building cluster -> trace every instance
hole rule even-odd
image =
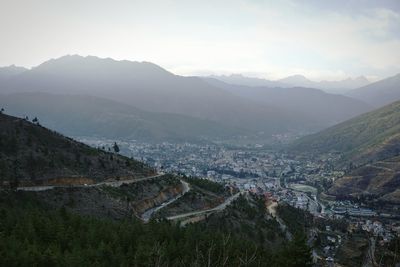
[[[336,201],[333,206],[332,208],[332,212],[334,213],[336,218],[342,218],[346,215],[353,216],[371,217],[377,215],[377,213],[371,209],[367,208],[360,207],[358,204],[355,204],[350,201]]]

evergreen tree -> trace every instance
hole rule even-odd
[[[299,233],[294,236],[292,241],[288,244],[283,254],[284,258],[281,266],[294,267],[309,267],[313,266],[312,253],[311,249],[308,246],[306,242],[307,241],[305,233]]]
[[[113,149],[115,153],[119,153],[120,151],[120,149],[117,143],[115,142],[114,141]]]

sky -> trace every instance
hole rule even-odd
[[[148,61],[159,65],[176,74],[185,75],[203,75],[240,73],[250,76],[274,79],[299,74],[314,80],[335,80],[363,75],[372,80],[383,78],[400,73],[400,1],[396,0],[325,0],[285,0],[273,1],[251,0],[157,0],[34,0],[0,0],[0,66],[15,65],[33,67],[51,58],[56,58],[69,54],[90,55],[113,58],[119,60]]]

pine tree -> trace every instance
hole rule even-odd
[[[113,149],[115,153],[119,153],[120,149],[117,143],[115,142],[114,141]]]
[[[300,233],[302,234],[297,234],[295,235],[293,240],[289,243],[285,253],[283,254],[286,254],[286,265],[283,266],[294,267],[309,267],[313,266],[312,255],[311,248],[307,245],[306,240],[307,242],[306,237],[304,233]]]

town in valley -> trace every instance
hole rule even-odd
[[[310,154],[303,154],[299,155],[280,152],[258,144],[243,146],[220,144],[173,143],[168,142],[158,143],[143,143],[143,142],[78,137],[77,139],[94,147],[111,151],[115,143],[119,145],[122,154],[144,162],[158,171],[213,181],[234,189],[262,196],[265,200],[266,208],[273,213],[273,208],[280,203],[284,203],[307,212],[317,219],[324,218],[329,222],[345,225],[345,231],[339,231],[329,224],[324,225],[324,230],[309,230],[310,240],[318,240],[319,245],[313,251],[314,259],[323,258],[328,263],[333,263],[344,239],[352,238],[353,233],[360,232],[368,237],[368,244],[373,248],[387,245],[396,237],[400,236],[400,205],[390,203],[377,205],[373,203],[354,198],[340,198],[328,195],[326,191],[336,179],[343,177],[346,171],[333,168],[333,161],[340,155],[332,153],[316,157]]]

